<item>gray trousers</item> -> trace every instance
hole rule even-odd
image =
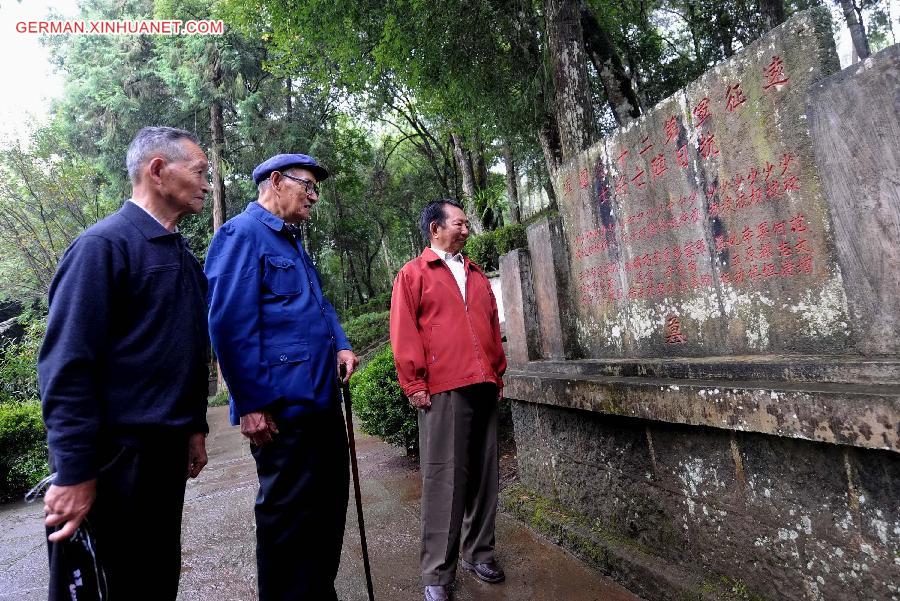
[[[421,562],[423,585],[448,585],[454,580],[460,546],[463,559],[474,564],[494,560],[494,536],[498,489],[498,470],[497,427],[498,413],[497,388],[492,384],[480,384],[432,395],[430,409],[418,411],[421,471],[423,479],[421,511]]]

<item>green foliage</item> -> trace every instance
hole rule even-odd
[[[476,236],[470,236],[465,243],[464,252],[470,259],[486,271],[490,271],[496,269],[498,265],[498,256],[494,233],[495,232],[489,231]]]
[[[366,313],[353,318],[343,324],[344,330],[356,353],[360,354],[371,348],[374,344],[386,341],[389,331],[389,311],[384,311],[373,313]]]
[[[379,351],[366,366],[351,379],[351,390],[355,414],[360,418],[363,431],[369,434],[378,436],[388,443],[404,447],[409,452],[415,452],[418,447],[418,436],[417,413],[402,393],[398,382],[391,348],[387,345],[383,350]]]
[[[18,497],[35,484],[48,473],[45,431],[42,420],[40,403],[35,400],[26,402],[16,402],[0,404],[0,502],[8,501]]]
[[[496,252],[498,256],[505,254],[515,249],[527,247],[526,227],[522,224],[511,224],[494,230],[493,235],[495,240]]]
[[[391,296],[391,291],[386,291],[371,298],[362,304],[353,306],[342,312],[342,319],[350,319],[368,313],[384,311],[388,310],[390,306]]]
[[[25,327],[24,336],[17,342],[11,341],[0,347],[0,404],[15,402],[26,402],[39,398],[37,375],[37,359],[46,326],[46,319],[27,313],[19,318]]]
[[[229,403],[229,393],[227,389],[220,392],[213,396],[208,398],[208,407],[212,407],[227,406]]]

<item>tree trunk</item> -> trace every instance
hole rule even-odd
[[[861,16],[861,12],[856,6],[854,0],[840,0],[840,4],[843,11],[847,25],[850,31],[853,44],[856,54],[861,60],[870,57],[870,50],[863,22]]]
[[[544,0],[547,40],[555,86],[555,108],[563,161],[568,161],[596,140],[596,128],[589,81],[578,0]]]
[[[480,234],[485,230],[481,219],[474,207],[474,196],[476,191],[475,176],[470,153],[464,147],[461,137],[455,133],[451,133],[454,153],[459,171],[461,172],[465,211],[470,222],[470,228],[475,235]]]
[[[784,4],[784,0],[759,0],[759,8],[766,30],[769,30],[786,21],[786,14]]]
[[[512,152],[509,144],[504,143],[502,147],[502,152],[505,168],[505,181],[508,204],[510,223],[517,224],[521,222],[518,195],[518,175]]]
[[[211,161],[213,205],[212,207],[213,231],[217,231],[225,221],[226,213],[225,206],[224,179],[222,167],[223,159],[224,136],[223,111],[221,101],[219,97],[220,83],[223,77],[218,49],[213,45],[210,74],[213,92],[213,99],[210,106]]]
[[[622,60],[609,35],[587,5],[582,0],[580,8],[585,47],[604,87],[609,105],[618,124],[623,125],[640,116],[640,106],[630,78],[625,71]]]
[[[720,6],[716,21],[718,35],[723,53],[725,58],[730,58],[734,53],[734,37],[732,20],[725,5]]]
[[[293,119],[292,86],[292,82],[289,76],[285,80],[285,85],[286,89],[285,96],[286,120],[287,123],[291,123]]]

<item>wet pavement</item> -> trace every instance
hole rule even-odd
[[[252,507],[257,488],[254,462],[238,430],[227,424],[227,407],[210,408],[209,464],[199,478],[188,483],[183,523],[183,566],[179,601],[251,601],[257,599],[255,568],[255,545]],[[367,535],[376,598],[380,601],[415,601],[423,599],[418,573],[420,476],[415,463],[407,458],[403,451],[357,432],[357,452],[359,457]],[[497,558],[507,573],[507,582],[489,585],[460,570],[455,586],[454,600],[510,601],[515,600],[554,601],[641,601],[636,596],[597,574],[573,556],[546,541],[519,522],[501,513],[497,521]],[[37,601],[46,599],[46,552],[43,542],[42,503],[29,505],[22,503],[0,506],[0,601]],[[341,601],[366,601],[367,595],[352,491],[344,547],[336,586]],[[139,522],[133,525],[139,537]]]

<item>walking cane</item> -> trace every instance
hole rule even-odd
[[[349,451],[355,495],[356,506],[365,574],[369,601],[374,601],[374,596],[364,523],[359,476],[352,419],[352,404],[349,383],[343,381],[345,366],[341,365],[341,386],[348,439]]]

